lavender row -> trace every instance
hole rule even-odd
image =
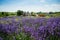
[[[29,18],[22,18],[22,21],[20,18],[16,18],[15,17],[11,18],[0,18],[0,32],[5,33],[9,35],[13,35],[14,37],[14,33],[16,35],[20,35],[20,33],[24,33],[24,35],[30,36],[28,37],[32,40],[47,40],[45,39],[50,40],[50,36],[57,36],[57,40],[59,40],[60,36],[60,18],[47,18],[49,19],[45,18],[34,18],[36,19],[31,18],[27,19]],[[23,39],[21,39],[21,40],[25,40]],[[26,40],[28,40],[27,38]],[[54,39],[55,39],[55,38],[54,37]],[[20,40],[20,39],[19,39],[19,40]]]

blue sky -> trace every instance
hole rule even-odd
[[[19,10],[28,11],[32,12],[30,11],[39,12],[37,11],[47,12],[54,11],[52,12],[59,11],[60,11],[60,0],[0,0],[0,11],[15,11]]]

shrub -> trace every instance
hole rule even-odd
[[[21,16],[23,13],[23,11],[19,10],[17,12],[17,16]]]

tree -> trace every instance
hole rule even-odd
[[[5,12],[5,16],[9,16],[8,12]]]
[[[0,12],[0,17],[2,17],[2,12]]]
[[[30,15],[35,16],[35,13],[33,12],[30,13],[32,14]]]
[[[2,12],[2,15],[4,15],[4,12]]]
[[[23,15],[23,11],[19,10],[17,12],[17,16],[19,16]]]
[[[41,12],[37,12],[37,14],[41,14],[43,12],[39,11]]]
[[[53,12],[49,12],[49,14],[53,14]]]

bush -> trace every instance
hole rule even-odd
[[[17,12],[17,16],[21,16],[23,13],[23,11],[19,10]]]
[[[6,12],[0,12],[0,17],[3,17],[8,16],[10,15]]]

